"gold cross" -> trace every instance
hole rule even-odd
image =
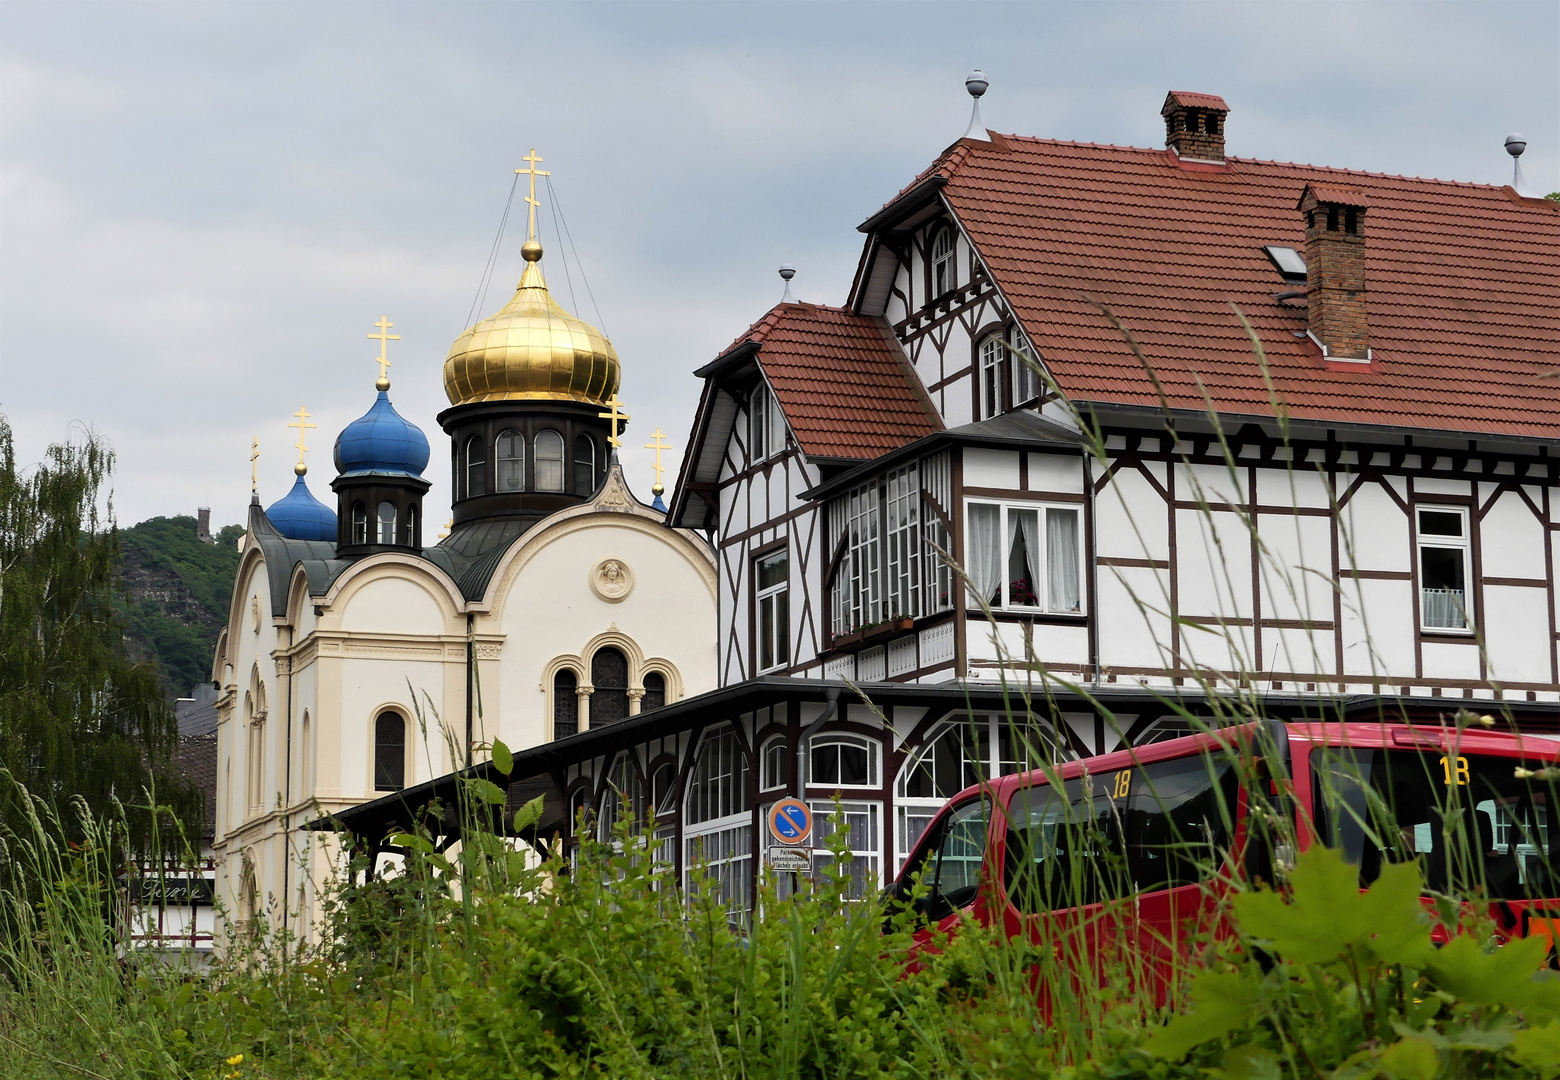
[[[250,456],[252,476],[252,491],[257,491],[257,462],[260,453],[258,447],[258,436],[254,436],[252,443],[252,451]]]
[[[653,467],[656,477],[654,490],[658,493],[664,489],[662,482],[663,467],[661,463],[661,454],[663,450],[667,450],[672,448],[671,444],[664,441],[665,437],[662,431],[658,427],[653,434],[653,442],[649,444],[644,444],[644,448],[655,450],[655,459]]]
[[[526,174],[530,176],[529,193],[525,201],[529,204],[529,225],[528,240],[536,240],[536,210],[539,205],[536,195],[536,176],[550,176],[550,172],[538,170],[534,167],[543,160],[532,147],[528,155],[521,160],[528,162],[528,168],[514,170],[517,175]]]
[[[387,331],[395,325],[389,321],[387,316],[382,316],[374,325],[379,329],[380,333],[367,335],[369,339],[381,341],[381,354],[375,359],[381,368],[379,378],[376,382],[376,389],[383,391],[388,389],[390,385],[386,371],[391,364],[387,357],[387,346],[388,340],[400,340],[400,335],[389,335]]]
[[[299,475],[303,475],[306,471],[304,456],[307,451],[306,440],[306,429],[314,429],[318,425],[307,422],[310,415],[304,406],[293,414],[297,420],[285,426],[297,428],[299,432],[299,440],[295,445],[299,452],[299,459],[294,471]]]
[[[621,441],[618,436],[621,421],[626,421],[632,418],[626,413],[621,410],[621,403],[615,392],[606,404],[610,406],[610,412],[603,412],[598,414],[599,418],[609,419],[611,433],[608,440],[609,445],[615,449],[621,447]]]

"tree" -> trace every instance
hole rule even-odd
[[[110,812],[116,799],[127,808],[133,846],[145,847],[153,836],[146,792],[155,788],[158,803],[176,806],[188,820],[200,813],[196,794],[175,775],[169,762],[177,742],[177,723],[160,687],[155,665],[133,662],[126,656],[123,626],[115,609],[119,544],[108,486],[113,466],[113,452],[91,431],[82,440],[49,446],[45,462],[18,472],[9,422],[0,415],[0,766],[71,825],[70,800],[79,795],[95,816]],[[16,786],[0,777],[0,825],[25,835],[25,809]]]

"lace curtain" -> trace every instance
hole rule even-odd
[[[966,562],[973,604],[984,602],[1001,605],[1002,561],[1000,526],[1000,506],[976,503],[969,506],[969,553]]]
[[[1078,570],[1078,512],[1074,510],[1052,510],[1047,514],[1048,580],[1050,610],[1062,612],[1071,612],[1080,610]]]

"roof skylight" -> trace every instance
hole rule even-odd
[[[1304,256],[1293,247],[1281,246],[1265,246],[1263,250],[1284,278],[1291,281],[1304,281],[1307,277],[1307,269]]]

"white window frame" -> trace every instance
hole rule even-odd
[[[956,261],[957,244],[952,227],[944,226],[937,231],[933,238],[931,257],[931,299],[935,299],[953,290],[957,285]]]
[[[754,561],[755,642],[757,669],[761,673],[786,668],[791,661],[789,605],[789,547],[758,555]],[[785,560],[785,572],[780,582],[759,589],[763,566],[778,557]]]
[[[955,790],[933,781],[938,789],[930,796],[912,796],[907,793],[910,780],[922,763],[934,757],[937,744],[960,728],[968,731],[972,725],[978,727],[985,736],[985,760],[976,764],[977,782],[1028,771],[1036,766],[1037,762],[1003,758],[1003,735],[1011,733],[1010,726],[1015,722],[1007,714],[975,714],[946,721],[933,729],[914,752],[908,755],[895,780],[894,803],[896,810],[895,848],[896,852],[895,872],[901,869],[936,813],[967,784]],[[1051,743],[1054,738],[1035,725],[1025,724],[1025,737],[1032,743]],[[1014,751],[1018,753],[1017,740],[1012,740]]]
[[[516,429],[506,429],[495,439],[495,491],[502,493],[525,491],[525,470],[526,442],[524,434]],[[511,453],[505,454],[506,442]]]
[[[791,755],[788,740],[784,735],[774,735],[763,742],[759,755],[760,775],[760,792],[770,792],[785,789],[791,768]]]
[[[978,347],[977,366],[977,381],[978,387],[977,420],[985,420],[1003,413],[1002,389],[1003,383],[1003,363],[1007,346],[1003,331],[996,331],[981,339]]]
[[[394,502],[387,500],[383,500],[378,503],[375,516],[376,534],[376,543],[383,545],[394,545],[397,541],[397,508]],[[388,507],[388,520],[385,516]]]
[[[805,780],[807,786],[829,790],[881,790],[882,745],[880,741],[866,736],[849,732],[826,732],[814,735],[808,739],[805,756]],[[814,780],[812,763],[814,751],[830,745],[845,745],[861,747],[867,749],[868,775],[866,783],[855,784]]]
[[[888,618],[919,617],[922,613],[924,539],[921,530],[921,481],[917,462],[887,473],[885,480],[885,502],[886,518],[883,529],[886,542],[884,613]]]
[[[971,526],[971,509],[976,506],[994,506],[999,508],[998,518],[1000,601],[991,603],[992,610],[1084,617],[1088,612],[1085,593],[1083,517],[1081,504],[1034,501],[1005,502],[1000,500],[966,499],[965,504],[966,566],[971,566],[970,548],[974,541],[974,532]],[[1037,604],[1025,604],[1013,602],[1008,571],[1012,553],[1009,516],[1012,511],[1038,511],[1038,540],[1041,551],[1037,561],[1039,582],[1033,582]],[[1052,572],[1049,531],[1049,516],[1053,513],[1072,513],[1075,522],[1074,545],[1076,550],[1075,583],[1077,594],[1077,607],[1060,607],[1050,597]],[[977,605],[985,598],[971,596],[971,603]]]
[[[784,452],[786,445],[785,422],[777,401],[767,383],[761,381],[749,395],[749,459],[754,463],[766,460]]]
[[[1027,346],[1022,332],[1016,324],[1008,328],[1006,341],[1012,386],[1012,403],[1015,408],[1036,400],[1042,395],[1043,384],[1039,374],[1028,361],[1038,359]]]
[[[750,906],[752,873],[753,805],[750,769],[735,725],[726,722],[704,733],[697,747],[684,798],[683,829],[683,883],[686,890],[694,883],[693,871],[701,859],[715,875],[727,916],[739,922],[745,919]],[[717,752],[726,756],[714,772],[704,772],[705,752],[718,741],[723,747]],[[706,789],[710,784],[729,786],[729,800],[718,791],[713,796],[716,813],[700,821],[698,815],[711,808]]]
[[[565,470],[566,466],[566,448],[562,434],[555,429],[549,428],[537,432],[532,444],[533,470],[536,492],[563,492],[567,490]],[[557,472],[555,481],[549,476],[544,483],[543,466],[547,466],[549,473],[555,465]],[[549,455],[544,457],[543,450],[544,439],[549,445]],[[556,458],[550,456],[551,445],[556,445]]]
[[[1441,634],[1470,635],[1474,633],[1474,601],[1475,589],[1472,558],[1471,517],[1468,506],[1455,504],[1414,503],[1415,571],[1418,584],[1415,600],[1418,611],[1418,620],[1422,631]],[[1427,550],[1459,551],[1462,560],[1463,576],[1463,596],[1461,603],[1462,626],[1433,625],[1428,618],[1424,577],[1423,553]],[[1420,515],[1425,513],[1454,514],[1460,519],[1461,537],[1427,535],[1422,531]]]
[[[847,831],[862,827],[866,833],[864,845],[850,847],[853,866],[861,868],[860,891],[851,890],[850,899],[861,900],[875,896],[883,886],[883,852],[882,803],[878,801],[841,800]],[[813,853],[813,877],[819,879],[832,862],[833,853],[826,847],[836,806],[832,800],[812,799],[808,804],[814,818],[814,829],[811,841]]]

